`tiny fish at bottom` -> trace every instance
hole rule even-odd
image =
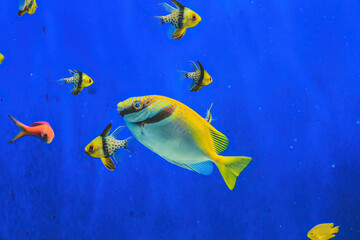
[[[139,97],[133,97],[117,104],[117,110],[124,120],[129,130],[138,141],[168,161],[178,166],[207,176],[213,172],[213,163],[215,163],[229,189],[233,190],[235,186],[237,178],[242,171],[248,166],[252,159],[250,157],[236,156],[227,157],[218,155],[228,149],[228,140],[226,136],[218,131],[209,123],[210,118],[206,120],[190,108],[183,104],[173,99],[167,97],[154,95]]]
[[[25,126],[27,125],[23,124],[10,115],[8,115],[14,123],[18,128],[19,129],[19,133],[12,139],[8,142],[10,143],[14,142],[20,138],[28,135],[37,137],[48,144],[51,143],[55,135],[53,130],[49,124],[49,123],[41,121],[32,123],[30,126]]]

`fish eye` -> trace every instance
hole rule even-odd
[[[196,20],[196,15],[194,13],[192,16],[193,21],[194,20]]]
[[[136,101],[133,103],[133,107],[137,110],[141,109],[143,104],[142,103],[141,101]]]
[[[89,151],[92,152],[93,152],[94,148],[93,150],[93,146],[92,144],[89,148]]]
[[[44,136],[46,139],[48,135],[45,133]]]

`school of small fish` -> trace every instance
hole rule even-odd
[[[118,151],[120,149],[131,151],[131,142],[133,137],[152,151],[171,163],[188,170],[204,175],[208,175],[212,173],[215,165],[219,170],[226,184],[230,190],[234,189],[238,176],[250,163],[253,158],[242,156],[224,156],[220,155],[228,149],[229,139],[211,125],[213,118],[211,112],[212,102],[204,118],[189,107],[178,101],[164,96],[154,95],[149,96],[133,97],[122,101],[117,104],[117,111],[125,122],[127,127],[133,136],[123,140],[119,139],[121,133],[125,126],[120,126],[109,135],[112,127],[111,123],[103,130],[101,134],[90,142],[84,149],[85,153],[94,158],[98,158],[108,170],[115,170],[115,162],[119,163],[121,158]],[[171,23],[168,33],[171,38],[177,40],[183,38],[188,28],[196,27],[202,20],[199,15],[176,0],[172,0],[176,8],[166,3],[159,3],[169,14],[164,16],[156,16],[162,24]],[[49,144],[53,141],[55,134],[49,123],[42,121],[35,122],[28,126],[20,122],[13,117],[8,115],[20,131],[8,143],[12,143],[25,136],[34,136]],[[192,79],[190,91],[195,93],[213,82],[212,78],[199,61],[195,62],[190,61],[194,72],[181,71],[185,79]],[[69,69],[70,77],[58,80],[62,85],[72,84],[71,93],[76,96],[81,93],[83,89],[93,84],[93,80],[86,74],[74,69]],[[327,240],[335,237],[335,233],[339,233],[339,227],[334,227],[333,223],[318,224],[308,232],[308,238],[315,240]],[[37,8],[36,0],[22,0],[19,8],[18,17],[26,13],[30,15],[34,14]],[[0,64],[4,61],[4,57],[0,52]]]

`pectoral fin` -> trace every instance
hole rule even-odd
[[[72,94],[77,95],[82,91],[83,87],[77,86],[79,87],[76,87],[74,91],[73,90]]]
[[[176,40],[177,40],[181,39],[184,35],[186,31],[186,28],[177,28],[172,37],[173,38]]]
[[[107,169],[112,171],[115,170],[115,166],[113,161],[112,161],[110,157],[106,157],[108,158],[101,158],[101,160],[104,165]]]

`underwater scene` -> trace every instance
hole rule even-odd
[[[261,0],[143,0],[135,1],[123,0],[107,1],[31,0],[9,1],[1,0],[0,5],[0,144],[2,152],[0,159],[0,240],[17,239],[155,239],[325,240],[330,239],[360,240],[360,1],[305,0],[301,1]]]

